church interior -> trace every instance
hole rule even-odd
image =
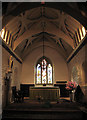
[[[86,2],[42,2],[4,2],[0,3],[0,10],[2,13],[0,16],[1,27],[0,32],[0,114],[1,120],[10,120],[14,119],[23,120],[71,120],[87,120],[87,7]]]

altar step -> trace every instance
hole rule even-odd
[[[48,103],[50,102],[45,103],[37,102],[39,101],[26,100],[22,103],[13,103],[9,104],[6,108],[4,108],[2,115],[2,120],[86,120],[82,111],[79,107],[77,103],[74,103],[70,102],[67,100],[62,99],[59,103],[55,102]]]
[[[66,109],[54,109],[56,110],[52,109],[42,109],[44,110],[40,109],[42,110],[38,109],[40,110],[36,109],[34,110],[30,109],[32,110],[28,109],[23,109],[25,110],[21,109],[7,109],[3,111],[3,119],[1,120],[83,120],[83,113],[79,110],[74,110],[68,109],[67,111],[67,107]]]

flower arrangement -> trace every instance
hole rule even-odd
[[[66,89],[70,91],[74,90],[75,88],[76,90],[77,85],[78,84],[74,81],[75,82],[71,81],[68,81],[67,85],[66,83]]]

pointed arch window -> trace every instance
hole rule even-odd
[[[52,83],[52,68],[51,64],[48,64],[47,72],[48,74],[48,83]]]
[[[37,84],[41,84],[41,65],[39,63],[37,66]]]
[[[36,67],[36,84],[53,84],[53,68],[51,62],[46,58],[40,58],[42,59],[38,60]]]

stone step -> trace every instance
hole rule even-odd
[[[9,110],[4,110],[3,113],[3,119],[1,120],[7,120],[16,119],[21,120],[19,119],[23,120],[21,119],[26,120],[82,120],[82,117],[83,113],[79,110],[66,110],[68,109],[64,110],[65,109],[61,110],[63,109],[58,110],[60,109],[56,110],[49,110],[51,109],[40,110],[36,109],[38,110],[27,110],[29,109],[23,110],[24,109],[20,110],[14,109],[15,110],[7,109]]]

